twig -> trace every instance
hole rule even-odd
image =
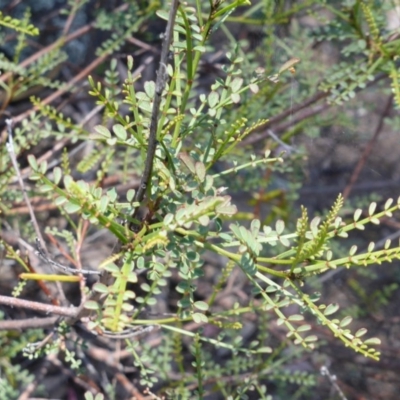
[[[294,117],[288,121],[274,126],[274,130],[277,134],[283,132],[284,132],[297,124],[302,122],[307,119],[315,116],[320,114],[332,106],[328,103],[324,103],[311,108],[305,110]]]
[[[380,116],[378,123],[373,136],[366,147],[351,175],[350,179],[343,192],[343,199],[347,199],[354,185],[358,178],[361,171],[373,149],[376,142],[382,130],[384,123],[385,118],[388,116],[393,104],[393,95],[391,95],[388,100],[384,109]]]
[[[253,134],[247,138],[243,141],[243,145],[247,145],[256,143],[268,137],[269,135],[265,128],[274,126],[274,131],[276,131],[276,125],[287,117],[292,116],[298,112],[309,107],[315,103],[327,97],[330,93],[320,92],[306,100],[302,103],[294,106],[271,118],[265,123],[265,125],[260,127],[257,131],[265,130],[258,134]],[[295,122],[292,120],[289,126],[292,126]]]
[[[149,182],[151,178],[153,164],[157,143],[157,130],[162,94],[168,77],[167,72],[167,68],[169,49],[172,41],[173,29],[179,1],[177,0],[173,0],[171,6],[170,12],[163,44],[162,49],[159,68],[157,75],[155,92],[151,117],[147,152],[145,165],[140,185],[135,195],[134,202],[140,202],[142,201]],[[135,218],[137,207],[132,217]]]
[[[32,55],[19,64],[20,67],[26,67],[37,61],[39,59],[61,45],[61,43],[65,45],[67,43],[85,34],[95,27],[93,22],[89,24],[84,26],[73,32],[69,35],[63,38],[57,40]],[[7,72],[0,76],[0,82],[4,82],[13,76],[13,72]]]
[[[22,260],[17,256],[15,256],[12,246],[17,246],[25,248],[28,252],[34,252],[34,247],[33,247],[18,236],[8,227],[9,232],[0,232],[0,240],[5,248],[6,252],[10,254],[11,258],[21,263]],[[36,281],[38,285],[43,292],[49,299],[52,303],[52,304],[57,306],[61,304],[59,301],[53,294],[48,286],[45,281],[39,279]],[[37,274],[36,270],[31,264],[29,259],[25,262],[23,262],[26,270],[33,274]],[[7,222],[5,222],[6,227],[7,226]]]
[[[0,295],[0,304],[9,306],[13,307],[24,308],[48,314],[54,314],[69,317],[74,317],[77,312],[77,308],[73,307],[62,307],[50,305],[32,301],[25,300],[17,298],[5,296]]]
[[[31,329],[45,328],[49,327],[53,327],[59,318],[58,315],[57,317],[35,318],[31,318],[16,320],[4,320],[0,321],[0,331],[8,330]]]
[[[13,134],[12,129],[13,119],[6,119],[6,123],[8,132],[8,141],[6,144],[7,150],[9,154],[21,188],[23,194],[24,200],[29,210],[30,215],[31,219],[33,225],[37,236],[41,241],[44,244],[44,242],[43,238],[36,219],[30,200],[27,194],[19,168],[16,157],[13,139]],[[63,304],[67,304],[67,300],[61,285],[59,282],[56,282],[56,286],[59,294],[60,295],[60,299]],[[44,254],[48,253],[45,245],[44,246]]]
[[[320,370],[321,375],[326,376],[327,376],[332,386],[338,394],[341,399],[343,400],[347,400],[347,399],[344,394],[340,388],[337,383],[337,379],[336,375],[332,375],[326,366],[322,366]]]
[[[66,137],[56,142],[53,147],[37,159],[37,162],[40,163],[49,159],[57,152],[61,150],[71,141],[71,137]],[[104,105],[99,105],[92,110],[79,122],[78,126],[82,127],[94,116],[100,111],[104,108]],[[32,167],[28,166],[24,169],[22,169],[21,174],[22,178],[24,179],[29,176]],[[49,169],[53,168],[62,162],[59,158],[52,161],[49,161],[48,166]],[[74,148],[69,154],[72,156],[83,147],[87,143],[83,142]],[[72,131],[70,136],[73,136],[74,131]],[[14,184],[14,179],[9,182]],[[0,145],[2,139],[0,136]],[[38,125],[41,126],[42,124]]]
[[[43,261],[57,269],[74,274],[91,275],[96,274],[94,275],[99,275],[102,273],[98,271],[90,270],[78,269],[70,268],[52,260],[48,257],[41,246],[41,244],[38,238],[36,240],[36,245],[37,251],[35,252]]]
[[[298,153],[300,151],[294,147],[289,145],[281,140],[271,129],[268,129],[267,132],[272,139],[273,139],[279,144],[290,154],[294,152]]]
[[[72,9],[68,16],[68,18],[64,26],[62,35],[65,36],[67,36],[68,32],[70,29],[77,12],[79,8],[79,5],[77,8],[77,4],[74,6],[72,6]]]
[[[127,329],[120,332],[115,332],[106,330],[102,330],[101,336],[106,337],[112,339],[125,339],[130,338],[141,335],[141,334],[146,333],[153,331],[156,326],[154,325],[148,325],[150,326],[142,327],[137,327],[133,329]]]
[[[374,249],[375,251],[379,249],[384,247],[385,244],[388,240],[393,241],[399,238],[400,236],[400,230],[398,230],[389,235],[384,237],[380,240],[375,243]],[[348,270],[345,268],[338,268],[336,269],[332,269],[327,272],[322,276],[319,279],[319,283],[323,283],[331,279],[335,276],[338,277],[336,276]],[[368,252],[368,248],[366,248],[362,250],[360,254],[366,253]]]
[[[52,266],[65,272],[69,272],[73,274],[81,273],[85,275],[102,274],[98,271],[88,270],[78,270],[67,267],[50,259],[48,256],[48,252],[40,230],[29,198],[26,192],[22,177],[21,176],[16,158],[13,139],[12,128],[12,119],[7,119],[6,121],[8,132],[8,136],[7,149],[13,165],[24,197],[25,202],[29,210],[30,215],[37,237],[36,241],[37,253],[45,262]],[[60,283],[56,282],[57,289],[61,298],[62,303],[67,305],[67,301],[64,292]]]
[[[6,119],[6,123],[8,132],[8,142],[6,143],[6,147],[9,154],[20,185],[23,194],[24,200],[29,210],[30,215],[32,223],[34,227],[37,237],[39,237],[42,243],[44,243],[36,218],[24,185],[19,169],[17,161],[14,147],[12,127],[13,121],[12,119]]]
[[[49,104],[72,88],[76,87],[76,84],[87,77],[91,71],[98,67],[98,66],[110,56],[107,54],[97,58],[93,61],[79,73],[63,86],[59,89],[41,101],[41,107]],[[21,114],[14,118],[15,122],[19,122],[23,120],[28,117],[32,113],[38,111],[39,107],[35,106],[25,112]]]
[[[326,103],[324,104],[314,106],[316,107],[306,109],[302,112],[295,116],[289,121],[282,123],[278,125],[273,123],[274,118],[270,120],[266,123],[268,127],[273,126],[274,132],[278,133],[283,132],[299,123],[305,120],[321,113],[330,107],[330,104]],[[252,135],[247,138],[243,141],[243,145],[254,144],[262,140],[263,140],[269,136],[269,131],[268,129],[263,132],[257,135]]]
[[[26,67],[30,65],[36,61],[41,57],[58,47],[62,44],[64,45],[69,42],[87,33],[95,27],[95,21],[74,31],[68,35],[60,38],[55,41],[21,62],[20,67]],[[0,76],[0,82],[4,82],[12,76],[14,72],[7,72]],[[129,4],[123,4],[115,9],[114,12],[127,10]]]
[[[77,264],[76,264],[78,271],[82,271],[81,252],[83,241],[86,236],[89,225],[89,223],[86,219],[83,224],[79,230],[77,232],[77,243],[75,247],[76,258]],[[80,281],[79,283],[81,295],[81,304],[84,304],[86,301],[85,279],[83,277],[82,273],[80,273]]]
[[[322,108],[317,107],[311,111],[307,110],[292,120],[278,126],[276,125],[287,117],[292,116],[302,110],[305,109],[329,96],[331,92],[319,92],[304,101],[304,102],[294,106],[269,119],[265,124],[260,126],[253,134],[244,140],[242,144],[245,145],[254,144],[265,139],[269,136],[265,128],[272,126],[276,134],[283,131],[306,118],[308,118],[321,112],[330,106],[329,104],[322,106]],[[375,79],[367,83],[367,87],[372,86],[381,80],[388,77],[385,73],[382,73],[377,75]],[[257,134],[256,132],[262,132]]]

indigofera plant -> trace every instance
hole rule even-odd
[[[259,220],[253,220],[249,229],[237,223],[226,226],[225,222],[234,216],[237,210],[231,199],[217,183],[220,177],[262,163],[272,166],[284,160],[280,158],[271,158],[268,152],[261,160],[255,156],[248,163],[212,174],[212,165],[232,153],[243,137],[251,132],[252,128],[246,128],[244,119],[237,120],[230,130],[219,129],[207,136],[204,132],[204,124],[209,127],[216,115],[234,103],[235,97],[225,95],[208,101],[209,108],[204,115],[201,109],[195,112],[198,117],[182,114],[182,99],[191,104],[185,92],[190,84],[184,74],[178,72],[184,58],[175,67],[167,66],[175,88],[168,85],[162,95],[158,139],[152,170],[152,178],[147,187],[144,203],[148,209],[144,220],[131,219],[138,205],[133,190],[129,191],[125,202],[118,201],[116,191],[112,189],[104,192],[101,187],[76,180],[70,175],[62,177],[63,171],[58,167],[51,171],[51,179],[45,163],[38,164],[32,155],[29,160],[33,172],[30,178],[38,181],[38,189],[43,193],[50,192],[52,201],[66,212],[108,229],[122,244],[117,258],[123,261],[120,265],[108,261],[102,266],[115,280],[110,286],[99,282],[93,289],[107,297],[103,305],[90,301],[85,307],[97,310],[100,319],[91,323],[92,327],[118,332],[138,324],[134,292],[127,289],[127,284],[137,282],[136,270],[146,269],[151,284],[142,284],[142,289],[148,293],[142,300],[139,309],[152,304],[160,286],[165,285],[172,268],[177,268],[182,279],[177,288],[182,297],[178,304],[177,318],[182,322],[191,318],[199,323],[220,321],[220,316],[212,311],[206,301],[195,301],[196,280],[201,274],[201,253],[208,251],[223,256],[241,268],[263,300],[263,307],[273,310],[296,342],[312,349],[316,335],[303,336],[310,326],[304,322],[304,315],[285,315],[283,308],[294,303],[313,315],[347,345],[367,356],[377,359],[380,353],[371,346],[378,343],[377,339],[361,340],[366,330],[360,330],[353,334],[347,327],[351,320],[347,317],[341,320],[328,318],[339,308],[336,304],[317,304],[319,296],[302,292],[302,283],[310,276],[322,273],[333,268],[372,264],[399,258],[400,247],[374,251],[372,244],[366,254],[356,254],[356,247],[351,248],[348,257],[335,259],[329,245],[332,239],[346,236],[349,231],[364,228],[367,223],[377,224],[380,218],[390,216],[400,205],[388,200],[381,212],[376,212],[376,204],[371,204],[367,218],[360,220],[361,210],[356,210],[353,222],[345,223],[338,215],[344,200],[339,197],[323,222],[318,217],[309,222],[306,209],[302,209],[296,232],[286,234],[284,222],[279,219],[274,227],[262,226]],[[145,92],[134,93],[132,78],[129,74],[124,86],[122,102],[130,105],[134,119],[118,114],[118,100],[91,79],[92,93],[106,109],[106,115],[118,121],[110,130],[104,126],[96,126],[96,134],[89,134],[87,140],[95,141],[98,147],[107,146],[114,154],[136,150],[144,157],[149,134],[151,105],[155,92],[155,82],[144,84]],[[287,250],[272,257],[263,256],[266,246],[282,244]],[[131,231],[123,221],[131,221],[135,229]],[[241,71],[228,68],[230,75],[237,75]],[[192,150],[185,142],[198,142]],[[255,81],[243,86],[243,90],[255,85]],[[182,7],[184,15],[193,11]],[[228,78],[223,86],[231,87]],[[204,104],[205,97],[200,97],[200,104]],[[178,19],[177,32],[182,29]],[[167,320],[157,322],[163,327]]]
[[[182,349],[182,337],[191,338],[199,395],[204,394],[203,382],[207,379],[205,365],[212,362],[201,351],[206,344],[230,350],[233,354],[252,355],[261,357],[273,350],[262,342],[243,343],[238,331],[243,327],[242,317],[248,312],[257,313],[267,327],[266,314],[286,329],[288,338],[307,349],[315,349],[318,338],[312,330],[310,320],[315,319],[346,345],[367,357],[379,360],[379,338],[366,338],[367,329],[350,330],[351,316],[335,318],[340,305],[322,303],[323,294],[312,291],[305,284],[309,278],[337,268],[361,267],[400,259],[400,247],[387,242],[382,249],[375,249],[372,242],[365,253],[357,253],[357,246],[351,246],[346,256],[336,257],[331,243],[347,238],[349,233],[379,223],[382,218],[390,218],[400,207],[400,198],[395,202],[389,198],[380,210],[375,202],[365,212],[357,208],[352,219],[343,219],[340,215],[344,200],[340,194],[324,218],[316,217],[310,221],[306,207],[302,207],[294,227],[280,219],[271,224],[262,223],[260,219],[241,220],[227,184],[245,171],[264,168],[270,171],[279,170],[286,161],[283,155],[266,150],[249,155],[242,142],[269,121],[264,117],[251,122],[240,113],[241,103],[267,86],[273,91],[283,74],[292,72],[301,59],[294,57],[279,67],[273,75],[258,74],[248,75],[241,66],[243,59],[238,49],[229,53],[221,75],[211,85],[208,93],[199,93],[195,84],[210,35],[240,6],[250,4],[244,0],[236,0],[227,5],[224,1],[190,4],[173,2],[170,13],[158,12],[168,23],[157,81],[141,82],[141,76],[134,73],[134,59],[128,55],[124,79],[118,75],[116,59],[111,60],[103,82],[89,76],[90,94],[103,111],[102,122],[89,131],[38,99],[32,97],[37,113],[20,127],[15,128],[15,137],[20,138],[25,132],[40,131],[43,137],[66,138],[91,144],[91,153],[73,169],[65,151],[61,166],[52,166],[32,155],[28,156],[30,179],[35,182],[34,191],[52,204],[69,224],[65,232],[47,228],[49,234],[63,238],[73,254],[74,245],[89,228],[106,229],[115,239],[115,252],[98,264],[99,280],[89,289],[82,284],[82,303],[64,315],[67,327],[83,321],[87,330],[97,334],[125,340],[143,377],[143,383],[150,386],[154,383],[152,371],[139,355],[133,336],[159,327],[167,337],[161,347],[169,355]],[[320,86],[334,103],[351,98],[356,88],[364,86],[383,62],[389,62],[391,45],[383,41],[366,4],[361,7],[372,35],[375,63],[362,63],[349,67],[342,65]],[[250,299],[248,306],[237,304],[226,310],[215,307],[215,298],[227,282],[235,266],[239,267],[249,283]],[[197,286],[204,273],[204,256],[224,262],[209,296],[200,295]],[[146,316],[166,287],[174,291],[173,314],[155,318]],[[111,172],[119,174],[124,183],[133,181],[139,174],[141,182],[124,191],[104,187],[104,177]],[[9,245],[4,244],[6,257],[17,261],[29,272],[28,266]],[[213,338],[199,328],[208,325],[218,327],[222,332]],[[38,253],[46,263],[56,266],[41,248],[39,242]],[[397,102],[397,76],[391,68],[390,72]],[[16,152],[26,148],[22,138],[15,141]],[[88,270],[77,268],[76,273],[82,283]],[[94,172],[93,181],[84,180],[79,174]],[[156,363],[160,355],[149,350],[147,356]],[[195,333],[184,325],[190,322],[197,324]],[[180,370],[184,371],[183,360],[177,358]],[[243,371],[255,360],[246,360]],[[67,356],[77,365],[72,351]],[[253,384],[250,378],[245,389]]]

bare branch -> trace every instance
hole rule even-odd
[[[60,317],[48,317],[44,318],[32,318],[17,320],[4,320],[0,321],[0,331],[9,330],[32,329],[42,328],[53,327],[59,318]]]
[[[35,252],[43,261],[57,269],[74,274],[91,275],[101,275],[101,272],[93,270],[78,269],[70,268],[59,263],[54,261],[48,257],[41,246],[40,240],[37,237],[36,242],[37,251]]]
[[[54,314],[69,317],[74,317],[78,310],[74,307],[61,307],[48,304],[45,304],[37,302],[25,300],[17,298],[5,296],[0,295],[0,304],[1,304],[13,307],[24,308],[41,312],[48,314]]]
[[[37,237],[40,238],[41,242],[44,243],[33,209],[31,205],[30,200],[26,192],[25,186],[19,170],[19,168],[16,157],[14,146],[12,127],[13,121],[12,119],[6,119],[6,123],[8,132],[8,142],[6,143],[6,147],[9,154],[20,185],[23,195],[26,204],[29,210],[30,215],[32,223],[34,227]],[[43,248],[47,251],[45,247]]]

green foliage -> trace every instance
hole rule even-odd
[[[15,19],[9,16],[4,16],[2,12],[0,12],[0,25],[14,30],[23,34],[30,35],[34,35],[34,36],[39,34],[39,30],[31,24],[30,25],[29,20],[26,19],[28,18],[19,19]]]
[[[351,40],[350,44],[343,47],[341,51],[346,61],[332,67],[332,71],[328,71],[328,79],[320,85],[321,90],[330,92],[330,101],[340,104],[354,97],[357,88],[363,89],[374,76],[381,71],[391,71],[389,75],[392,80],[392,86],[397,106],[399,106],[399,97],[397,92],[398,78],[393,62],[397,57],[400,44],[396,37],[393,41],[390,32],[385,31],[387,22],[382,13],[384,8],[380,2],[355,1],[347,10],[349,16],[341,14],[338,20],[333,21],[315,32],[316,37],[320,39],[336,40],[340,41]],[[385,6],[390,10],[390,2]]]
[[[317,321],[348,347],[374,360],[379,360],[379,338],[365,338],[368,330],[349,328],[356,311],[349,309],[338,318],[339,304],[325,304],[322,295],[304,285],[311,278],[339,268],[360,268],[400,259],[400,247],[388,241],[381,250],[372,243],[360,254],[348,238],[349,234],[377,225],[400,208],[400,200],[389,199],[379,210],[377,203],[371,201],[366,212],[357,208],[351,218],[341,217],[344,199],[340,194],[324,216],[310,219],[305,206],[297,219],[281,207],[264,221],[252,216],[244,222],[229,192],[244,177],[255,175],[254,182],[247,182],[251,188],[260,183],[260,171],[287,172],[296,165],[296,155],[283,156],[272,152],[277,144],[252,154],[240,144],[268,124],[264,108],[269,107],[271,118],[282,113],[293,99],[288,74],[295,67],[304,72],[298,99],[302,101],[316,90],[317,82],[307,82],[313,62],[304,60],[304,54],[292,54],[285,46],[285,58],[257,74],[255,56],[245,57],[240,45],[232,45],[220,75],[214,79],[207,92],[199,94],[198,85],[202,58],[206,55],[211,35],[227,21],[234,20],[233,10],[250,2],[237,0],[232,2],[180,3],[171,52],[173,58],[166,68],[168,81],[162,93],[156,133],[156,151],[144,201],[137,203],[134,189],[120,194],[115,188],[105,189],[103,183],[107,175],[116,172],[122,174],[124,183],[140,173],[147,161],[153,106],[157,93],[156,81],[143,81],[134,72],[133,58],[128,55],[126,77],[118,72],[116,59],[111,60],[102,80],[89,76],[90,94],[103,109],[102,123],[89,130],[38,98],[31,98],[36,111],[15,130],[15,152],[20,155],[45,138],[80,140],[92,144],[90,154],[74,166],[66,149],[58,167],[29,154],[30,179],[35,185],[32,193],[50,201],[68,223],[68,229],[46,228],[48,233],[63,240],[74,257],[83,225],[107,230],[119,243],[118,249],[97,267],[108,280],[96,282],[85,306],[90,315],[85,327],[94,333],[110,337],[122,338],[139,374],[141,387],[162,386],[162,393],[177,398],[205,398],[210,391],[218,391],[226,398],[245,399],[251,391],[268,400],[265,382],[292,384],[305,388],[315,385],[315,375],[299,371],[290,374],[283,364],[285,346],[294,350],[293,359],[319,345],[310,320]],[[395,102],[400,105],[399,81],[397,68],[398,40],[389,41],[375,4],[357,1],[344,8],[333,21],[304,35],[307,40],[351,41],[342,51],[343,61],[326,71],[317,68],[317,74],[326,72],[319,86],[331,103],[340,104],[351,99],[381,72],[391,78]],[[18,58],[11,61],[2,56],[0,66],[13,77],[2,85],[9,101],[36,85],[60,89],[62,84],[45,75],[67,59],[60,45],[46,53],[29,67],[22,66]],[[100,12],[96,27],[114,32],[96,51],[101,58],[117,52],[152,14],[157,5],[153,1],[145,11],[132,3],[117,13]],[[247,304],[236,303],[225,311],[215,306],[215,299],[227,284],[236,266],[246,278],[252,295]],[[14,199],[22,196],[14,189],[9,189],[13,176],[6,149],[0,149],[0,172],[1,210],[7,217]],[[225,261],[208,297],[200,295],[197,287],[204,275],[204,259],[207,255]],[[154,319],[146,316],[146,312],[153,309],[167,289],[174,292],[174,314]],[[20,31],[16,54],[26,45],[24,35],[34,31],[28,23],[28,15],[19,22],[0,16],[0,23]],[[130,334],[158,326],[163,334],[159,346],[141,345]],[[265,5],[265,20],[278,25],[307,5],[295,5],[274,15],[273,5]],[[272,321],[285,330],[287,341],[275,349],[270,348],[268,333]],[[247,313],[253,313],[259,324],[252,340],[246,340],[240,331]],[[26,350],[31,358],[57,350],[67,333],[39,351],[33,347]],[[383,306],[399,285],[393,283],[372,295]],[[72,370],[82,368],[78,353],[66,347],[63,353]],[[26,261],[1,239],[7,258],[15,260],[27,270]],[[11,379],[7,378],[0,392],[15,396]],[[216,351],[226,352],[227,360],[222,366],[213,356]],[[336,255],[338,241],[349,245],[345,254]],[[169,375],[173,359],[180,378],[176,381]],[[78,176],[93,171],[97,177],[89,183]],[[10,369],[22,383],[29,379],[22,371]],[[351,286],[365,300],[366,292],[357,282]],[[86,393],[85,399],[101,400],[103,396]],[[297,125],[283,140],[295,135],[302,127]],[[216,335],[205,334],[208,327],[219,329]],[[167,11],[157,10],[158,17],[168,19]],[[190,349],[189,361],[182,356],[186,346]],[[14,296],[21,295],[22,287],[16,286]],[[8,369],[12,352],[4,357]],[[138,216],[139,206],[145,209],[143,218]],[[322,8],[324,2],[310,2]],[[276,215],[287,215],[286,222]]]

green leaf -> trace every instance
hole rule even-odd
[[[230,85],[230,87],[233,93],[234,93],[238,92],[241,88],[243,84],[243,79],[238,77],[235,77],[232,81]]]
[[[199,324],[202,323],[207,323],[208,321],[208,319],[206,315],[199,313],[194,313],[193,312],[192,317],[194,321],[195,322]]]
[[[118,139],[125,141],[127,138],[127,132],[123,126],[119,124],[117,124],[113,126],[113,130]]]
[[[296,315],[292,315],[288,317],[288,320],[291,321],[300,321],[304,320],[304,316],[299,314],[294,314]]]
[[[28,158],[28,162],[31,167],[34,171],[37,171],[38,169],[38,167],[36,159],[33,155],[29,155]]]
[[[48,184],[43,184],[45,185],[41,185],[40,188],[41,192],[45,193],[51,191],[55,190],[53,186]]]
[[[354,214],[353,220],[356,221],[358,221],[361,215],[362,215],[362,211],[361,209],[357,209]]]
[[[194,47],[193,50],[196,51],[200,52],[201,53],[205,53],[206,51],[206,47],[198,45]],[[185,47],[186,49],[186,44]]]
[[[138,107],[142,110],[147,112],[150,113],[152,112],[152,106],[150,102],[145,100],[140,100],[139,104],[138,102]]]
[[[105,294],[109,292],[109,290],[107,286],[99,282],[98,282],[93,285],[93,290],[99,293]]]
[[[258,85],[253,83],[254,84],[250,84],[249,87],[250,91],[255,94],[257,94],[259,91],[259,87]]]
[[[196,162],[195,167],[196,174],[200,181],[201,182],[203,182],[205,178],[206,172],[205,165],[201,162]]]
[[[358,246],[354,245],[350,248],[349,255],[351,256],[355,255],[355,254],[357,251],[357,247]]]
[[[134,189],[130,189],[127,191],[126,198],[127,196],[127,200],[130,204],[133,200],[135,195],[135,191]]]
[[[142,290],[146,292],[150,292],[151,290],[151,288],[149,284],[147,283],[142,283],[140,287],[141,287]]]
[[[60,181],[62,177],[62,172],[61,168],[57,167],[56,166],[53,170],[53,179],[55,184],[58,184]]]
[[[216,208],[216,212],[223,215],[228,215],[228,216],[236,214],[238,211],[236,206],[234,205],[218,205]]]
[[[393,200],[394,199],[390,198],[385,202],[384,209],[386,210],[390,208],[393,202]]]
[[[64,207],[65,211],[70,214],[78,212],[81,208],[82,207],[78,204],[70,202],[69,202],[64,205]]]
[[[271,347],[260,347],[262,348],[257,348],[256,351],[258,353],[272,353],[272,351],[273,351]]]
[[[58,197],[54,200],[55,205],[60,206],[64,204],[68,201],[68,199],[62,196]]]
[[[196,171],[195,163],[194,163],[192,158],[186,153],[180,153],[179,156],[180,159],[187,168],[188,168],[190,172],[194,174]]]
[[[306,342],[316,342],[318,339],[319,338],[315,335],[311,335],[307,337],[303,340]]]
[[[148,299],[147,300],[147,305],[151,306],[157,304],[157,299],[153,297],[152,297]]]
[[[207,227],[210,223],[210,219],[209,216],[205,215],[201,216],[200,216],[198,220],[199,224],[205,227],[206,225]]]
[[[364,344],[369,346],[372,345],[379,345],[381,344],[381,340],[378,338],[369,338],[364,341]]]
[[[314,237],[316,237],[318,233],[318,226],[321,220],[319,217],[314,217],[316,218],[313,218],[310,224],[310,228],[312,233]]]
[[[240,265],[246,273],[247,273],[252,276],[253,275],[257,272],[257,270],[254,261],[248,253],[244,253],[246,254],[243,254],[240,261]]]
[[[153,81],[147,81],[146,83],[145,81],[144,88],[145,92],[149,99],[151,100],[154,98],[155,92],[155,82]]]
[[[347,316],[343,318],[339,325],[341,328],[342,326],[342,328],[347,326],[348,325],[352,322],[353,318],[349,316]]]
[[[287,247],[291,247],[289,246],[291,245],[289,240],[287,238],[283,237],[281,237],[280,239],[279,237],[279,241],[283,246]]]
[[[100,309],[100,305],[97,302],[93,301],[87,301],[86,303],[85,301],[84,307],[85,309],[96,310]]]
[[[111,132],[105,127],[101,125],[96,125],[94,128],[95,131],[103,137],[106,138],[111,138]]]
[[[210,108],[214,108],[218,103],[219,99],[219,94],[217,92],[213,91],[208,95],[208,103]]]
[[[45,175],[47,170],[47,161],[43,161],[40,165],[40,171],[42,175]]]
[[[101,268],[113,274],[116,274],[120,272],[120,268],[114,263],[110,262],[108,263]]]
[[[355,333],[355,337],[359,338],[360,337],[361,337],[367,333],[367,329],[366,328],[362,328],[360,329]]]
[[[370,217],[371,216],[375,213],[377,205],[377,203],[376,202],[372,202],[369,207],[368,213]]]
[[[295,330],[298,332],[303,332],[311,330],[311,326],[307,324],[303,325],[302,325]]]
[[[332,303],[334,304],[330,304],[324,311],[323,314],[326,316],[328,316],[335,313],[339,308],[339,305],[336,303]]]
[[[156,13],[158,17],[166,21],[168,21],[169,17],[169,12],[166,10],[157,10]]]
[[[207,311],[209,308],[208,304],[206,302],[202,301],[197,301],[193,303],[194,307],[202,311]]]
[[[239,94],[235,93],[232,93],[230,96],[231,99],[234,104],[238,104],[239,103],[241,98]]]
[[[126,278],[127,281],[132,283],[136,283],[138,280],[136,273],[132,272],[131,273],[130,272]]]
[[[282,234],[285,228],[285,225],[283,220],[278,220],[276,223],[276,228],[275,226],[276,232],[279,236],[280,235]]]

